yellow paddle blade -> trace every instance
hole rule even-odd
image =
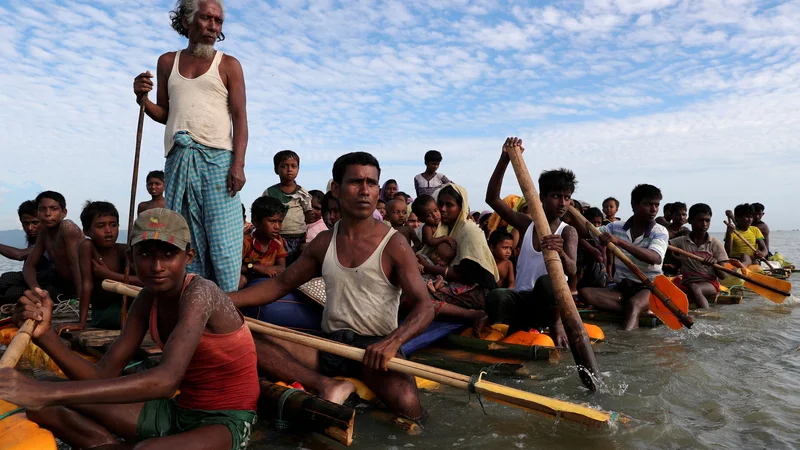
[[[761,273],[763,272],[763,269],[761,265],[759,264],[753,264],[749,266],[748,265],[748,269],[752,274],[752,272]]]
[[[759,284],[747,281],[745,281],[744,286],[759,295],[775,303],[780,304],[785,300],[786,296],[780,293],[776,292],[759,285],[765,285],[784,292],[791,292],[792,286],[790,282],[769,276],[749,271],[748,272],[747,276]]]
[[[660,275],[654,279],[655,286],[662,292],[684,313],[688,313],[688,300],[685,293],[676,286],[664,275]],[[683,326],[679,319],[651,292],[649,300],[649,305],[652,312],[666,325],[671,329],[679,331]]]

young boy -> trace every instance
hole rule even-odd
[[[756,248],[755,252],[733,233],[734,225],[729,223],[725,236],[725,250],[729,256],[742,262],[746,267],[755,264],[759,264],[758,260],[764,257],[767,253],[767,249],[763,235],[758,227],[752,226],[753,218],[754,214],[752,205],[748,204],[741,204],[735,207],[733,214],[735,222],[735,228],[739,233],[752,247]]]
[[[432,247],[440,244],[441,239],[434,239],[433,237],[441,221],[441,215],[436,202],[432,196],[426,194],[418,196],[412,204],[412,210],[423,225],[416,230],[422,244]]]
[[[0,244],[0,255],[13,260],[24,261],[32,251],[42,226],[37,216],[37,210],[36,203],[31,200],[27,200],[18,207],[18,216],[25,235],[26,243],[26,248],[18,248],[6,245]],[[6,272],[0,275],[0,304],[6,304],[15,303],[23,294],[27,287],[22,271]],[[43,277],[50,270],[49,261],[45,258],[41,258],[39,264],[36,268],[37,273],[41,272]]]
[[[339,221],[341,217],[339,203],[337,198],[333,196],[332,192],[328,191],[324,197],[322,205],[322,216],[328,229],[332,229],[335,223]]]
[[[155,170],[150,172],[149,172],[146,178],[146,186],[148,193],[152,196],[151,200],[139,203],[137,210],[137,215],[148,209],[159,208],[165,208],[165,203],[164,190],[165,186],[164,181],[164,172],[160,170]]]
[[[63,324],[55,330],[59,334],[63,330],[74,331],[85,329],[90,305],[92,309],[92,327],[111,329],[121,329],[122,295],[106,291],[102,287],[103,279],[124,282],[124,273],[127,262],[127,245],[116,243],[119,232],[119,217],[117,209],[110,202],[86,202],[80,217],[83,231],[89,239],[84,239],[80,244],[78,252],[81,278],[81,294],[79,302],[79,322]],[[127,283],[141,286],[141,282],[136,276],[131,274]]]
[[[758,227],[764,237],[764,243],[766,247],[766,252],[769,257],[772,253],[770,249],[769,235],[770,231],[768,226],[762,219],[765,213],[765,208],[763,204],[759,203],[753,203],[752,205],[754,212],[754,216],[753,220],[752,225]]]
[[[408,219],[406,223],[409,226],[415,231],[415,235],[417,233],[417,229],[421,226],[421,222],[413,211],[414,210],[410,210],[410,205],[409,208],[409,212]]]
[[[442,154],[435,150],[431,150],[425,153],[424,160],[427,169],[422,173],[415,176],[414,183],[417,197],[424,195],[431,195],[442,186],[452,182],[443,174],[437,173],[439,167],[442,160]]]
[[[240,290],[250,281],[259,278],[274,277],[285,270],[286,266],[287,252],[280,234],[286,208],[278,199],[271,197],[260,197],[253,202],[250,213],[254,223],[254,228],[252,232],[244,236],[243,247],[242,266],[239,286]]]
[[[80,298],[81,279],[78,258],[78,248],[84,237],[79,227],[73,221],[65,219],[67,212],[65,199],[62,194],[52,191],[44,191],[36,197],[37,210],[38,218],[43,226],[37,237],[34,247],[30,254],[26,259],[23,268],[23,278],[30,289],[35,289],[44,284],[54,298],[61,294],[67,298]],[[45,254],[54,266],[55,273],[43,280],[37,279],[37,266]]]
[[[603,212],[606,215],[603,219],[603,224],[606,224],[620,220],[616,215],[618,211],[619,207],[619,201],[613,197],[609,197],[604,200],[602,204]]]
[[[190,232],[185,220],[175,212],[158,208],[145,211],[137,218],[131,231],[131,261],[145,287],[132,303],[124,329],[98,364],[91,364],[66,347],[52,329],[52,301],[47,293],[38,288],[28,292],[18,303],[14,318],[18,324],[29,318],[38,322],[32,334],[33,342],[44,350],[60,367],[71,381],[61,382],[35,381],[12,369],[0,369],[0,378],[9,382],[0,387],[0,397],[26,408],[28,418],[53,432],[55,436],[74,448],[119,448],[122,438],[128,446],[147,440],[148,448],[240,449],[246,446],[254,422],[259,392],[255,346],[247,324],[228,296],[213,283],[196,275],[187,275],[185,267],[195,255],[190,246]],[[163,351],[158,367],[134,375],[119,377],[142,343],[148,328],[153,340]]]
[[[493,232],[489,237],[488,244],[491,250],[498,268],[500,277],[498,281],[498,287],[510,289],[514,288],[515,284],[515,280],[514,267],[510,260],[513,249],[513,238],[506,230],[498,229]]]
[[[671,208],[670,207],[671,214],[668,227],[667,228],[670,239],[689,234],[690,231],[684,226],[687,222],[687,205],[682,202],[675,202],[670,204]]]
[[[729,260],[722,243],[708,233],[712,216],[712,210],[707,204],[699,203],[690,207],[688,218],[691,228],[691,233],[670,240],[671,245],[704,258],[709,263],[717,263],[722,264]],[[709,300],[713,300],[720,292],[719,279],[724,278],[724,273],[719,273],[713,267],[698,261],[675,254],[675,257],[681,261],[681,278],[674,283],[688,295],[690,302],[695,304],[699,308],[708,308]],[[737,261],[733,265],[742,266],[741,262]]]
[[[614,222],[599,228],[604,234],[598,239],[602,245],[613,243],[641,269],[651,280],[662,273],[662,266],[668,243],[668,233],[665,227],[655,222],[662,196],[658,188],[652,185],[642,184],[636,186],[631,193],[631,204],[633,211],[633,216],[625,222]],[[628,268],[620,261],[616,261],[615,280],[617,285],[613,288],[583,288],[579,290],[579,298],[598,309],[624,313],[623,329],[627,331],[638,327],[638,316],[648,310],[650,292]],[[588,230],[583,230],[582,224],[575,223],[582,236],[589,237]]]
[[[294,262],[299,256],[306,238],[307,227],[306,223],[312,221],[312,213],[311,199],[309,193],[299,185],[295,181],[299,171],[300,159],[298,154],[290,150],[284,150],[277,153],[273,159],[275,173],[280,177],[280,183],[269,187],[262,195],[279,199],[283,205],[287,207],[281,231],[281,237],[285,240],[287,255],[287,264]]]
[[[672,203],[666,203],[663,207],[663,216],[655,218],[655,222],[665,227],[669,226],[671,220],[672,214]]]
[[[312,220],[308,224],[306,236],[306,243],[311,242],[319,233],[328,229],[323,219],[322,211],[325,194],[321,191],[317,190],[313,190],[308,192],[311,196],[312,216]]]
[[[421,242],[414,229],[407,225],[406,226],[408,207],[404,199],[400,198],[395,198],[387,203],[387,214],[386,218],[394,229],[399,233],[406,238],[410,245],[415,251],[420,249],[422,246]]]

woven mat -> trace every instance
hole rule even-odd
[[[324,281],[322,277],[317,277],[302,285],[297,289],[301,292],[306,295],[314,301],[324,307],[326,303],[326,294]]]

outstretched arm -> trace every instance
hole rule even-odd
[[[507,151],[508,149],[516,146],[520,146],[521,151],[525,151],[521,146],[523,140],[516,138],[507,138],[504,144],[502,153],[495,169],[489,181],[485,200],[490,207],[505,221],[510,225],[517,229],[526,230],[532,221],[531,218],[526,215],[514,210],[500,198],[500,194],[505,173],[510,161]]]
[[[31,253],[34,247],[29,247],[22,249],[17,248],[6,245],[0,244],[0,255],[13,260],[20,261],[24,261]]]

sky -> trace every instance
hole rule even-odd
[[[506,136],[520,136],[526,149],[525,160],[535,179],[543,169],[566,167],[576,172],[579,183],[574,197],[598,206],[609,195],[621,200],[621,218],[630,215],[630,190],[644,181],[661,187],[665,202],[709,203],[715,214],[712,230],[722,230],[723,211],[743,202],[762,202],[772,229],[800,229],[797,203],[800,133],[800,2],[739,1],[614,0],[549,2],[504,0],[414,0],[284,1],[227,0],[223,30],[227,39],[217,47],[241,61],[246,79],[249,130],[243,202],[248,205],[277,179],[271,158],[279,149],[293,149],[302,156],[298,182],[308,189],[325,189],[333,161],[343,153],[360,150],[373,153],[383,166],[382,180],[397,178],[401,190],[413,193],[413,176],[424,169],[423,154],[433,148],[444,154],[440,171],[468,189],[471,209],[481,211],[487,182]],[[46,188],[62,192],[67,198],[68,217],[76,220],[86,199],[113,201],[126,224],[138,110],[132,90],[133,77],[146,70],[154,71],[159,54],[185,47],[186,43],[168,24],[173,1],[120,1],[0,0],[0,118],[4,127],[0,137],[0,229],[20,228],[15,208]],[[146,118],[136,202],[149,198],[144,188],[144,174],[163,167],[163,126]],[[502,194],[520,192],[509,168]]]

